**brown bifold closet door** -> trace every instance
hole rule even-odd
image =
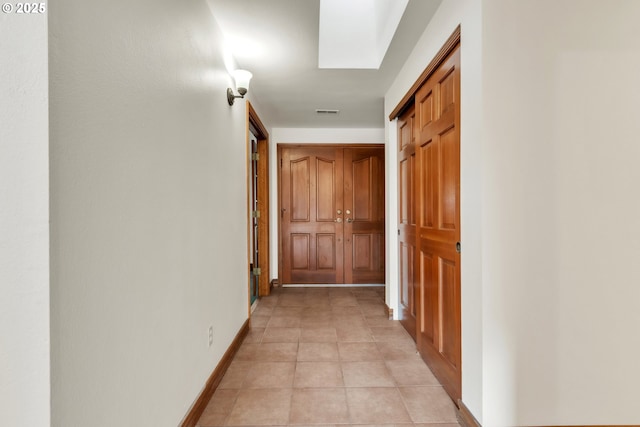
[[[417,344],[419,350],[449,394],[456,401],[461,398],[461,356],[460,237],[460,57],[459,47],[452,51],[418,91],[415,98],[417,129],[416,140],[417,178],[416,199],[417,207],[417,250],[418,300]]]
[[[400,305],[399,320],[412,337],[416,341],[417,308],[418,308],[416,297],[418,293],[416,248],[416,206],[414,193],[416,166],[415,123],[415,110],[412,105],[399,119],[398,124],[398,172],[399,176],[398,187],[399,206],[398,215],[399,273],[399,301]]]

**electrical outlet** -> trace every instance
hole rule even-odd
[[[213,342],[213,328],[214,327],[210,326],[208,332],[208,344],[210,348]]]

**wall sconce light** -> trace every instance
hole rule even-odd
[[[227,89],[227,98],[229,105],[233,105],[236,98],[244,98],[244,96],[248,91],[250,79],[252,78],[252,73],[248,71],[239,69],[233,72],[233,76],[235,81],[237,90],[240,95],[235,95],[231,87]]]

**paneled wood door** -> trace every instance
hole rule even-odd
[[[459,47],[452,51],[418,91],[415,98],[416,118],[418,123],[416,152],[418,163],[417,238],[419,286],[417,345],[419,350],[449,394],[456,401],[461,398],[460,250],[460,57]]]
[[[418,294],[416,244],[416,199],[414,195],[416,166],[415,123],[415,110],[413,106],[398,119],[398,157],[399,189],[398,194],[399,198],[398,227],[399,251],[399,286],[400,290],[399,297],[400,307],[399,320],[415,341],[416,339],[417,311],[416,295]]]
[[[344,270],[345,274],[344,283],[351,284],[373,284],[384,283],[385,277],[385,254],[384,247],[385,237],[384,212],[385,208],[384,179],[385,170],[384,165],[384,148],[380,147],[344,148],[344,223],[345,255]]]
[[[384,283],[384,147],[304,146],[280,146],[281,174],[280,178],[281,276],[283,284],[325,284]]]

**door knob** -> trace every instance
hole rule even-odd
[[[336,224],[337,223],[341,223],[342,222],[342,218],[339,218],[335,219]]]
[[[348,215],[352,214],[351,213],[351,212],[348,208],[346,211],[347,216]]]
[[[338,209],[337,212],[338,215],[341,215],[342,214],[342,210],[340,209]]]
[[[347,218],[346,221],[348,223],[352,223],[353,221],[353,219],[351,218]]]

